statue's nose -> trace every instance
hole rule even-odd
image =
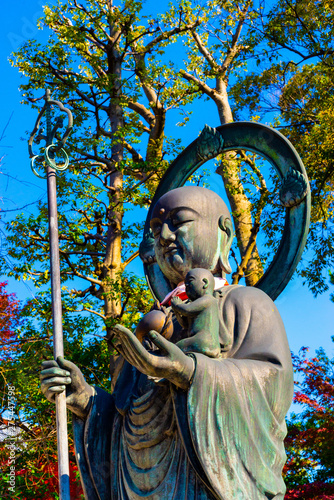
[[[174,232],[170,230],[170,229],[167,223],[164,223],[162,226],[160,234],[160,241],[161,245],[166,246],[170,244],[171,242],[175,241],[176,237]]]

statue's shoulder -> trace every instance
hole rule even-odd
[[[258,288],[250,286],[234,285],[229,285],[215,291],[215,296],[222,301],[227,304],[234,304],[235,306],[257,308],[268,307],[272,308],[272,307],[276,308],[271,298],[264,292]]]
[[[285,341],[285,331],[282,319],[278,310],[271,298],[264,292],[256,287],[246,286],[226,286],[221,298],[219,298],[221,315],[228,328],[237,329],[238,332],[243,331],[245,336],[249,339],[253,339],[256,344],[261,341],[265,344],[270,336],[281,342]]]

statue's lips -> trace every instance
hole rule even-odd
[[[177,253],[179,250],[180,249],[176,246],[170,246],[166,247],[163,251],[163,255],[165,256],[165,255]]]

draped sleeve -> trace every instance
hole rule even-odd
[[[90,410],[85,422],[73,414],[73,430],[76,458],[80,472],[80,476],[85,498],[91,500],[111,500],[111,439],[116,413],[117,415],[113,396],[99,388],[95,388],[95,392]]]

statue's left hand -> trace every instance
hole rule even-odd
[[[191,379],[195,368],[194,360],[188,356],[177,346],[163,337],[158,333],[152,330],[148,335],[154,344],[161,350],[162,354],[158,355],[152,354],[148,352],[134,334],[126,328],[120,325],[116,325],[113,330],[115,340],[114,344],[116,348],[128,362],[140,371],[145,374],[152,377],[165,378],[177,386],[185,390],[189,388]]]

